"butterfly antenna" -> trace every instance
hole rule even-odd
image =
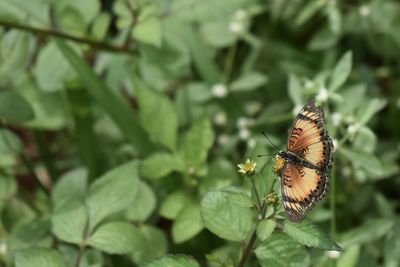
[[[257,157],[271,156],[277,155],[274,153],[270,154],[265,154],[257,155]]]
[[[280,150],[267,136],[265,133],[266,132],[261,131],[263,132],[261,132],[263,135],[275,149],[278,151]]]

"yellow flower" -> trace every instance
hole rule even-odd
[[[239,164],[237,165],[239,169],[238,172],[243,173],[241,174],[253,175],[255,171],[256,164],[257,163],[249,159],[248,159],[244,162],[246,163]]]
[[[281,171],[283,168],[285,163],[285,159],[278,155],[276,157],[275,163],[273,169],[273,170],[276,175],[280,175]]]
[[[265,202],[266,200],[267,205],[271,206],[275,206],[273,205],[277,204],[278,200],[278,197],[276,193],[274,192],[270,193],[267,196]]]

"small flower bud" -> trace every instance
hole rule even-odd
[[[278,197],[276,193],[274,192],[272,192],[268,194],[265,200],[267,204],[267,205],[272,206],[274,206],[278,201]]]

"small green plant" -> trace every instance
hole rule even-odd
[[[400,232],[397,194],[400,150],[398,118],[400,114],[399,73],[399,30],[400,4],[390,0],[356,2],[328,0],[305,1],[213,0],[178,0],[52,1],[0,0],[0,267],[165,267],[346,266],[397,266],[400,259]],[[301,223],[287,221],[282,205],[281,183],[271,159],[256,156],[278,152],[260,134],[263,130],[275,145],[285,149],[288,129],[299,109],[312,98],[325,110],[327,128],[335,147],[329,192]]]

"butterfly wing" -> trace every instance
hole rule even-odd
[[[331,166],[333,145],[331,140],[327,132],[324,128],[325,122],[323,110],[315,105],[314,101],[311,101],[303,107],[297,116],[293,124],[289,133],[289,137],[287,146],[289,151],[306,160],[321,170],[327,170]]]
[[[292,221],[299,221],[303,219],[310,209],[314,206],[315,202],[324,197],[328,189],[328,177],[324,171],[309,168],[286,162],[281,174],[281,181],[282,195],[284,208],[288,218]]]

